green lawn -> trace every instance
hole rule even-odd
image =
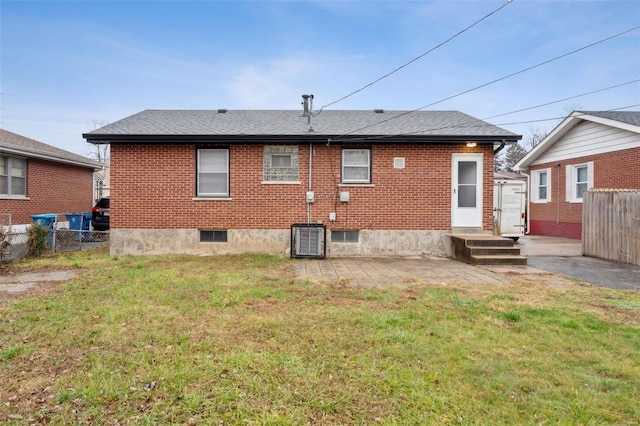
[[[0,423],[9,419],[9,424],[41,424],[348,425],[407,425],[430,424],[494,425],[577,424],[639,424],[640,405],[640,294],[593,287],[569,280],[565,286],[553,286],[513,276],[511,285],[477,285],[461,284],[419,285],[381,290],[297,281],[292,272],[292,259],[257,255],[206,257],[166,256],[142,257],[110,257],[100,250],[29,261],[14,268],[74,268],[80,276],[41,296],[0,304]]]

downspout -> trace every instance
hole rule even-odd
[[[556,219],[557,224],[559,224],[560,214],[560,163],[556,163],[557,173],[557,221]]]
[[[526,217],[527,221],[527,225],[525,235],[529,235],[530,231],[530,227],[531,205],[531,199],[530,192],[531,194],[530,185],[530,176],[527,172],[523,175],[526,176],[527,186],[527,212]]]
[[[500,146],[493,151],[494,156],[498,154],[504,148],[506,144],[505,140],[502,140]]]
[[[313,151],[313,146],[311,142],[309,144],[309,154],[308,175],[308,191],[312,191],[312,173]],[[311,204],[313,203],[307,202],[308,210],[308,218],[307,223],[311,224]]]

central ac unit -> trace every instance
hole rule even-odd
[[[291,230],[291,256],[299,258],[305,257],[310,258],[325,258],[325,244],[326,228],[324,225],[312,224],[293,224]]]

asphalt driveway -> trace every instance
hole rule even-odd
[[[533,236],[525,236],[518,241],[518,245],[521,249],[521,254],[527,256],[529,267],[560,274],[579,279],[587,283],[616,289],[640,291],[640,266],[619,263],[591,257],[582,256],[582,248],[580,240],[553,237]]]

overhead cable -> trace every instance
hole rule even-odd
[[[374,124],[368,125],[357,129],[339,136],[339,137],[335,139],[339,139],[362,130],[379,125],[384,123],[424,109],[452,99],[488,86],[515,76],[566,57],[579,52],[603,43],[631,32],[640,29],[640,25],[624,31],[579,48],[563,54],[520,70],[475,87],[458,93],[423,106],[386,119]]]
[[[606,88],[600,89],[561,99],[521,109],[484,118],[481,120],[488,120],[494,118],[500,117],[517,113],[546,106],[565,101],[589,95],[609,90],[623,86],[635,83],[640,82],[640,79],[634,80],[612,86]]]
[[[323,109],[342,101],[370,87],[404,68],[446,44],[452,40],[475,26],[499,11],[511,2],[511,0],[508,1],[496,9],[450,37],[446,40],[437,45],[425,52],[393,70],[377,79],[354,91],[336,100],[321,107],[317,114],[322,112]]]
[[[430,131],[429,132],[447,129],[473,127],[491,127],[514,125],[528,124],[540,122],[562,120],[566,118],[566,116],[561,117],[556,117],[531,120],[516,122],[499,123],[495,124],[490,123],[482,124],[475,123],[472,125],[452,125],[429,128],[399,134],[391,135],[365,136],[346,139],[331,139],[330,142],[358,142],[394,138],[405,136],[409,136]],[[608,112],[624,110],[626,109],[640,107],[640,103],[627,106],[604,110],[599,112]],[[580,117],[584,115],[589,115],[589,112],[581,112],[573,117]],[[510,114],[509,112],[504,115]]]

